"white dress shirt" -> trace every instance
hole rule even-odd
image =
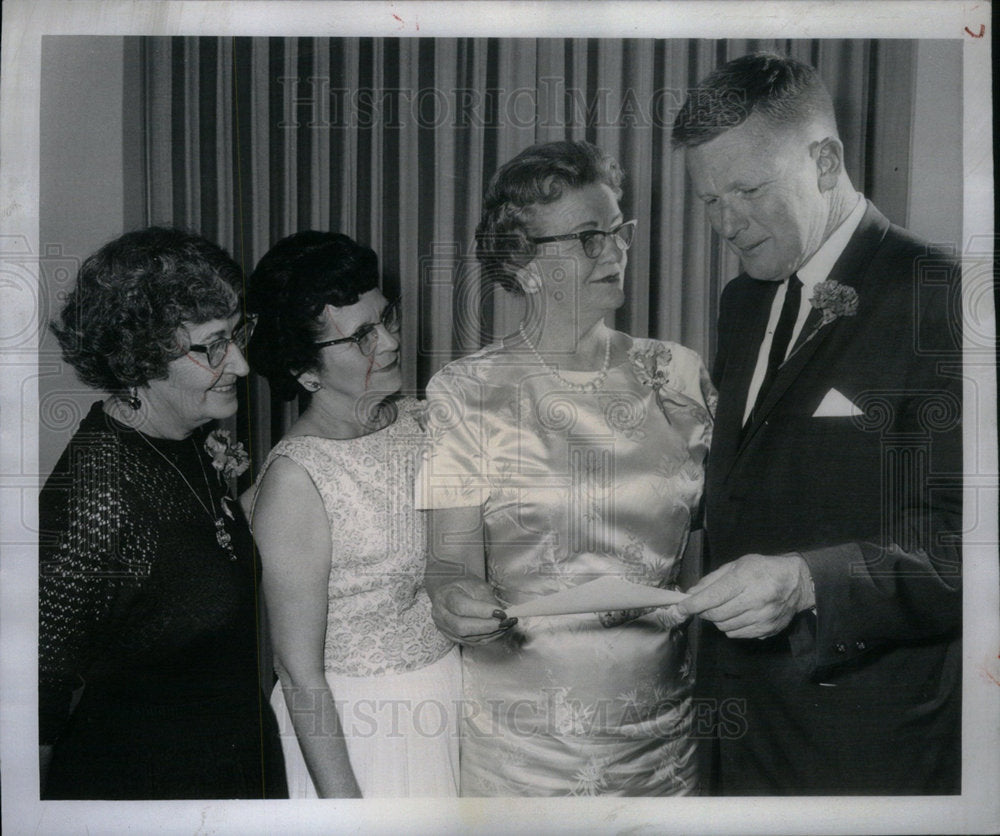
[[[856,204],[850,213],[810,258],[795,271],[803,286],[800,307],[789,344],[788,352],[794,347],[812,307],[810,302],[815,286],[826,279],[862,220],[868,204],[858,192]],[[766,374],[770,349],[786,294],[788,279],[782,281],[773,300],[766,331],[759,350],[757,361],[748,392],[743,419],[744,425],[749,418]]]

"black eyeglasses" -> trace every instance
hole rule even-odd
[[[628,250],[633,240],[637,220],[629,220],[608,231],[596,230],[587,230],[580,232],[549,236],[529,238],[532,243],[538,244],[579,239],[582,245],[584,252],[589,258],[596,259],[603,253],[608,237],[614,237],[622,250]]]
[[[223,363],[227,355],[230,344],[235,344],[241,351],[245,350],[250,339],[257,321],[257,316],[252,314],[243,319],[234,329],[231,336],[220,338],[208,344],[192,344],[188,347],[188,351],[196,351],[206,355],[210,367],[216,368]]]
[[[359,327],[355,333],[346,337],[315,343],[316,348],[322,348],[334,345],[352,342],[356,345],[363,355],[370,356],[374,351],[377,345],[378,339],[377,325],[381,324],[389,333],[395,335],[400,332],[401,324],[401,315],[398,298],[389,302],[382,312],[379,323],[368,323]]]

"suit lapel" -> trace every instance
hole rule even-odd
[[[778,288],[777,282],[752,281],[748,287],[747,298],[739,309],[739,321],[733,324],[733,331],[740,337],[729,352],[721,378],[718,382],[721,393],[732,393],[727,397],[720,397],[716,419],[716,428],[711,455],[720,466],[723,473],[727,474],[736,456],[743,430],[743,416],[750,384],[756,364],[760,347],[770,314],[771,305]]]
[[[742,434],[738,452],[742,452],[777,404],[803,372],[809,369],[811,360],[821,346],[837,329],[839,324],[836,320],[820,329],[821,314],[815,309],[810,312],[793,352],[782,366],[764,400],[752,415]],[[863,286],[868,277],[866,272],[874,255],[889,229],[889,223],[870,202],[861,223],[832,269],[828,279],[853,287],[858,291],[860,299],[858,316],[864,315],[864,301]]]
[[[794,354],[810,337],[820,326],[822,315],[818,308],[811,308],[804,324],[791,349],[791,354]]]

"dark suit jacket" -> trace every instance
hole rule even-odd
[[[713,375],[720,395],[706,488],[707,569],[712,570],[747,553],[802,553],[815,581],[816,611],[800,613],[780,635],[764,640],[732,640],[708,625],[699,665],[700,694],[719,711],[716,790],[722,794],[951,793],[959,791],[960,702],[961,344],[958,321],[960,286],[955,263],[888,221],[869,203],[861,224],[828,277],[857,290],[859,310],[811,333],[822,318],[813,310],[794,349],[750,423],[741,425],[747,391],[777,285],[740,276],[726,286],[721,300],[718,355]],[[812,417],[832,388],[864,413],[856,416]]]

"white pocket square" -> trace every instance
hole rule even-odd
[[[860,416],[864,414],[852,401],[835,389],[830,389],[811,417],[851,417]]]

